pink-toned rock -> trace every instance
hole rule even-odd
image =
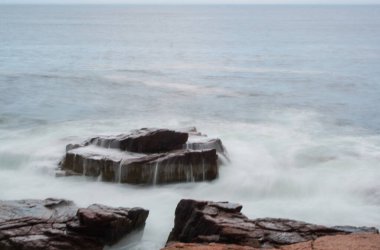
[[[163,250],[257,250],[260,248],[255,248],[247,246],[242,246],[230,244],[218,244],[214,243],[206,244],[186,243],[182,243],[176,242],[162,249]],[[270,249],[265,249],[268,250],[272,250]]]
[[[372,233],[354,233],[356,234],[345,235],[329,236],[321,237],[313,241],[306,242],[292,245],[280,248],[283,250],[380,250],[380,235]]]
[[[353,234],[345,235],[327,236],[321,237],[311,241],[304,242],[283,246],[279,248],[264,248],[267,250],[273,250],[277,249],[284,250],[380,250],[380,235],[373,233],[355,233]],[[186,243],[174,242],[161,250],[257,250],[263,248],[255,248],[247,246],[243,246],[231,244],[225,244],[211,243],[207,244],[193,243]]]
[[[276,248],[287,245],[314,240],[322,236],[351,234],[353,232],[365,232],[378,233],[378,229],[362,227],[361,228],[351,227],[326,227],[288,219],[266,218],[252,220],[248,218],[241,213],[242,205],[225,202],[218,202],[187,200],[181,200],[177,206],[175,213],[174,227],[171,232],[168,239],[168,245],[172,242],[197,243],[207,244],[212,243],[231,244],[261,248]]]

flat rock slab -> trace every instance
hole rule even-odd
[[[278,247],[280,248],[264,248],[267,250],[273,250],[277,249],[284,250],[380,250],[380,235],[373,233],[353,233],[355,234],[344,235],[328,236],[320,237],[315,240],[294,244]],[[193,243],[183,243],[177,242],[171,244],[161,250],[257,250],[261,248],[256,248],[247,246],[243,246],[231,244],[223,244],[211,243],[207,244]]]
[[[115,136],[94,137],[85,142],[86,145],[91,144],[107,148],[115,148],[119,149],[123,151],[127,151],[139,153],[158,153],[165,152],[173,150],[181,149],[183,144],[185,144],[188,139],[189,135],[188,133],[166,129],[162,129],[142,128],[144,129],[135,130],[128,134],[123,134]]]
[[[188,200],[181,200],[176,209],[174,227],[169,235],[168,242],[201,243],[213,243],[232,244],[257,248],[267,248],[276,247],[314,240],[322,236],[341,235],[350,234],[353,232],[359,232],[378,233],[377,228],[357,227],[326,227],[288,219],[266,218],[251,220],[241,213],[242,206],[238,204],[233,204],[225,202],[215,202]]]
[[[9,250],[16,250],[23,249],[40,250],[45,249],[50,250],[71,249],[75,250],[90,249],[103,249],[104,245],[109,245],[114,243],[132,231],[143,227],[147,218],[149,211],[139,208],[113,208],[101,205],[95,204],[88,207],[79,209],[70,201],[59,199],[48,199],[44,200],[0,201],[0,249]]]
[[[191,243],[185,243],[175,242],[160,250],[257,250],[260,248],[255,248],[247,246],[242,246],[231,244],[221,244],[211,243],[207,244]],[[269,250],[271,249],[266,249]]]
[[[217,154],[215,150],[179,150],[168,153],[145,155],[137,157],[125,154],[119,157],[115,154],[111,156],[97,152],[91,151],[91,147],[87,152],[81,148],[67,152],[65,158],[61,164],[62,169],[75,173],[80,173],[86,176],[98,177],[103,181],[116,182],[134,184],[158,184],[212,180],[216,178],[218,174]]]
[[[82,175],[96,177],[101,180],[105,181],[135,184],[161,184],[183,182],[209,181],[218,177],[219,154],[223,159],[228,159],[226,151],[220,139],[211,139],[199,134],[194,134],[195,128],[191,128],[191,132],[175,131],[163,129],[145,129],[137,130],[127,135],[122,135],[106,137],[95,137],[88,140],[81,144],[69,144],[66,148],[66,154],[60,165],[61,169],[65,171],[65,175]]]
[[[352,233],[354,234],[345,235],[329,236],[321,237],[315,240],[307,242],[291,245],[281,248],[285,250],[380,250],[380,235],[373,233]]]

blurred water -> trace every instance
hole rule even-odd
[[[380,226],[380,134],[380,110],[378,106],[380,93],[380,8],[373,6],[291,6],[108,6],[0,6],[0,199],[60,197],[70,199],[83,206],[96,202],[117,206],[141,206],[151,210],[142,241],[123,241],[113,249],[158,249],[163,246],[173,223],[175,205],[182,198],[225,200],[242,203],[244,213],[251,217],[286,217],[330,225],[340,224]],[[186,127],[194,125],[209,135],[222,138],[231,155],[232,163],[221,167],[219,179],[211,183],[181,184],[150,188],[106,183],[80,177],[54,178],[54,169],[61,158],[67,143],[80,141],[95,134],[114,134],[141,127]]]

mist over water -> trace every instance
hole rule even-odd
[[[181,198],[188,198],[237,202],[243,204],[243,213],[250,217],[282,217],[329,225],[380,226],[380,111],[378,107],[380,92],[380,7],[230,6],[164,6],[0,6],[0,199],[46,198],[51,197],[71,199],[81,206],[97,203],[115,206],[139,206],[149,209],[150,213],[141,241],[122,241],[112,249],[158,249],[164,245],[173,223],[175,206]],[[65,152],[65,144],[80,142],[89,137],[100,134],[116,134],[143,127],[183,128],[193,126],[212,137],[221,137],[230,155],[231,163],[221,166],[219,178],[213,182],[176,184],[151,187],[99,182],[95,179],[83,177],[55,178],[54,171]]]

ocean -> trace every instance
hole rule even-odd
[[[0,5],[0,199],[46,198],[51,197],[71,199],[81,206],[98,203],[114,206],[139,206],[149,209],[150,213],[142,238],[131,236],[110,249],[158,249],[163,246],[174,223],[174,210],[179,200],[185,198],[242,203],[244,213],[249,217],[283,217],[327,225],[380,226],[380,6],[334,6],[206,5],[202,6],[76,5]],[[55,170],[65,151],[65,144],[79,142],[93,135],[125,133],[132,129],[148,127],[181,128],[195,126],[205,134],[222,139],[231,157],[231,163],[221,166],[219,179],[211,182],[164,185],[150,187],[100,182],[86,177],[55,178]]]

